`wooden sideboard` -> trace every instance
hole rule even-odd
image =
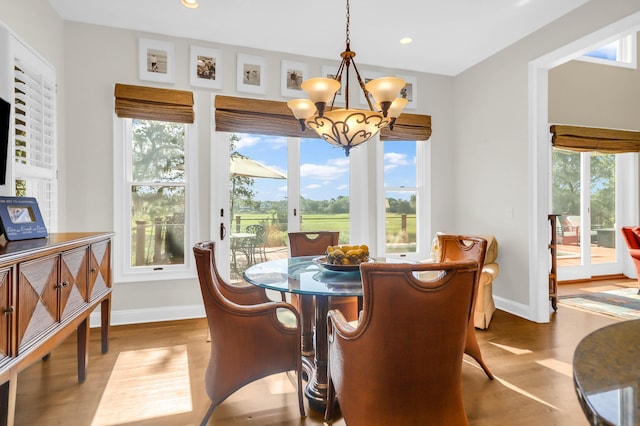
[[[17,377],[19,372],[40,359],[47,360],[51,351],[77,329],[78,382],[83,382],[87,371],[90,314],[99,304],[101,308],[101,348],[103,353],[108,352],[108,333],[110,321],[111,281],[111,240],[114,233],[56,233],[44,238],[0,243],[0,425],[13,425],[16,397]]]

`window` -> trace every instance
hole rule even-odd
[[[636,34],[635,33],[620,38],[587,52],[583,56],[577,59],[589,62],[626,67],[636,68]]]
[[[13,73],[14,88],[13,99],[13,143],[8,152],[7,171],[7,188],[11,192],[3,195],[29,196],[37,198],[44,221],[49,232],[54,232],[57,227],[57,205],[56,126],[56,104],[55,71],[32,51],[17,40],[12,39],[14,44]]]
[[[189,254],[196,237],[194,194],[196,194],[196,172],[195,131],[189,123],[151,119],[126,117],[115,119],[114,155],[115,175],[114,192],[116,243],[118,256],[114,256],[116,281],[132,281],[189,278],[195,276],[192,258]],[[122,114],[116,99],[116,110]],[[125,115],[142,115],[134,112]]]
[[[417,252],[417,212],[418,198],[416,164],[416,142],[399,142],[385,141],[384,146],[383,162],[385,205],[385,254],[412,253]]]

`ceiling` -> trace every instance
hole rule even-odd
[[[350,30],[351,48],[357,53],[356,64],[448,75],[456,75],[588,1],[583,0],[404,0],[351,0]],[[198,9],[188,9],[180,5],[180,0],[48,0],[63,19],[185,38],[340,61],[339,55],[345,47],[346,0],[325,0],[321,2],[306,0],[201,0]],[[399,39],[411,36],[413,43],[401,46]]]

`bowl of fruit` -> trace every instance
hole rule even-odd
[[[313,259],[315,263],[328,270],[335,271],[359,271],[360,265],[362,263],[374,261],[369,256],[369,250],[367,245],[338,245],[334,246],[328,246],[325,253],[325,256],[318,257]]]

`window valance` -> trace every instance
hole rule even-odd
[[[194,100],[192,92],[121,84],[116,84],[114,92],[115,100],[115,111],[118,117],[125,118],[133,118],[174,122],[183,123],[194,123],[194,112],[193,108]]]
[[[595,151],[603,153],[615,153],[636,152],[640,152],[640,132],[632,131],[562,125],[553,125],[549,128],[552,135],[552,145],[557,148],[582,152]]]
[[[300,124],[294,117],[285,102],[223,96],[219,95],[215,99],[215,115],[216,131],[259,134],[306,138],[318,137],[316,133],[311,130],[301,131]],[[411,140],[428,140],[431,135],[431,117],[427,115],[409,114],[403,113],[395,122],[393,132],[386,128],[381,131],[380,138],[384,140],[394,140],[398,141]]]

